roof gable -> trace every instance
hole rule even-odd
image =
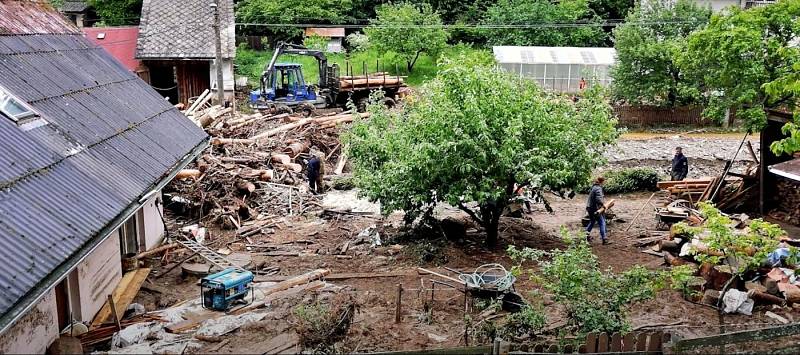
[[[0,136],[5,142],[0,148],[0,260],[7,261],[0,264],[0,330],[51,285],[51,275],[73,259],[89,243],[106,236],[101,233],[133,205],[207,142],[207,135],[150,87],[116,61],[104,50],[91,44],[83,35],[61,18],[50,5],[28,1],[0,0],[0,15],[20,10],[36,19],[49,19],[53,22],[43,24],[7,21],[0,26],[0,73],[0,87],[32,108],[38,115],[36,124],[26,128],[0,114]]]
[[[215,42],[213,30],[213,10],[209,5],[211,1],[203,0],[143,0],[136,57],[140,59],[211,59],[215,58]],[[235,58],[235,25],[233,0],[218,0],[222,37],[222,58]]]

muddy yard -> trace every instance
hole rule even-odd
[[[443,280],[419,271],[420,267],[451,275],[446,268],[470,273],[483,264],[498,263],[509,269],[513,265],[505,252],[507,244],[547,250],[564,247],[558,233],[562,225],[574,233],[580,233],[586,195],[577,195],[574,199],[549,198],[555,212],[549,213],[540,205],[521,218],[503,217],[500,228],[500,245],[493,251],[483,246],[483,234],[457,209],[439,206],[436,218],[462,220],[467,231],[463,238],[448,241],[435,231],[411,234],[403,230],[400,212],[381,218],[376,205],[357,199],[355,191],[332,191],[322,198],[322,209],[299,216],[283,216],[265,233],[250,236],[247,240],[237,239],[235,231],[210,228],[205,243],[211,249],[250,255],[253,269],[272,270],[271,275],[256,275],[256,283],[277,281],[317,269],[329,269],[331,277],[322,288],[275,300],[257,312],[267,313],[263,319],[249,323],[216,338],[192,339],[184,352],[255,353],[278,349],[275,344],[297,344],[296,330],[301,320],[297,310],[303,307],[329,307],[346,294],[357,309],[345,336],[334,344],[337,352],[360,352],[454,347],[486,342],[476,331],[480,322],[501,316],[483,309],[486,301],[465,298],[460,290],[440,285],[431,293],[432,280]],[[717,334],[722,320],[729,330],[777,323],[763,314],[766,309],[757,309],[752,316],[727,315],[722,319],[714,308],[684,300],[677,291],[663,290],[656,299],[634,305],[628,314],[634,330],[667,330],[684,337]],[[644,253],[636,244],[638,239],[657,229],[650,205],[632,224],[635,215],[650,197],[648,192],[607,196],[616,199],[615,218],[609,225],[610,245],[601,245],[596,240],[592,246],[603,267],[619,272],[638,264],[653,269],[665,268],[663,258]],[[163,271],[189,254],[180,250],[151,261],[154,271],[135,300],[151,311],[182,304],[199,296],[199,276],[187,275],[180,266],[162,275]],[[710,154],[714,159],[695,155],[707,138],[692,138],[691,142],[656,137],[644,138],[657,141],[667,153],[656,156],[651,149],[637,149],[644,143],[639,138],[621,141],[617,148],[625,153],[609,153],[609,168],[646,161],[667,165],[671,146],[682,144],[698,168],[693,172],[701,174],[721,167],[719,158],[732,154],[727,147],[738,145],[740,137],[713,138],[721,151]],[[545,338],[553,338],[557,329],[566,323],[560,306],[546,303],[547,323]],[[538,286],[523,275],[515,284],[516,292],[525,298]],[[171,234],[191,222],[174,215],[168,215]],[[790,307],[770,310],[790,319],[800,318],[800,314]],[[402,288],[400,323],[395,321],[398,287]],[[268,252],[258,249],[257,245],[272,245]],[[358,234],[372,226],[376,233]],[[301,347],[295,346],[284,350],[297,351]],[[329,210],[348,211],[340,214]]]

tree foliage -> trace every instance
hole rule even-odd
[[[792,73],[792,64],[800,62],[800,52],[792,45],[800,35],[800,0],[782,0],[770,6],[756,7],[746,10],[731,8],[725,13],[713,16],[708,26],[690,35],[687,40],[687,47],[679,57],[679,65],[701,88],[707,102],[705,116],[722,120],[728,108],[736,110],[736,117],[744,119],[749,130],[760,130],[766,123],[766,109],[781,106],[792,100],[791,95],[783,96],[768,95],[765,84],[773,82]]]
[[[699,92],[694,82],[685,78],[675,60],[686,44],[686,37],[693,31],[706,24],[710,18],[711,10],[700,6],[694,0],[654,0],[638,6],[626,18],[626,22],[614,29],[615,47],[617,54],[617,61],[611,72],[614,82],[614,93],[616,97],[634,105],[676,106],[694,103],[699,97]]]
[[[773,98],[778,98],[791,97],[787,100],[786,107],[794,110],[794,122],[788,122],[782,129],[782,133],[790,137],[772,143],[770,149],[776,154],[790,154],[800,151],[800,110],[798,110],[797,103],[800,98],[800,62],[797,62],[792,65],[792,70],[787,74],[780,77],[774,81],[765,85],[766,90],[768,95]],[[796,47],[784,49],[787,50],[795,51],[799,50]]]
[[[349,14],[352,10],[353,3],[349,0],[243,0],[237,4],[236,18],[238,22],[266,24],[336,24],[346,22],[350,20]],[[292,26],[280,27],[243,27],[244,32],[250,32],[254,31],[268,35],[273,43],[282,40],[292,40],[301,38],[304,29]]]
[[[496,242],[500,215],[513,193],[514,184],[525,186],[532,191],[573,187],[585,180],[602,159],[604,146],[613,142],[617,135],[612,110],[597,88],[588,91],[576,104],[567,98],[546,93],[532,82],[519,79],[496,67],[478,64],[481,59],[458,57],[443,62],[437,77],[426,85],[400,110],[389,111],[377,105],[371,105],[372,115],[369,120],[355,124],[348,135],[351,156],[353,160],[356,184],[371,201],[380,201],[383,213],[399,210],[405,211],[410,220],[439,202],[446,202],[465,211],[487,231],[487,244],[492,247]]]
[[[88,4],[93,8],[104,26],[115,26],[134,25],[139,23],[142,5],[142,0],[88,0]]]
[[[496,4],[488,8],[482,23],[486,25],[502,26],[507,25],[528,25],[532,28],[490,28],[484,30],[489,45],[545,46],[582,46],[589,47],[602,45],[606,39],[606,35],[599,24],[600,20],[590,7],[588,0],[567,0],[556,2],[545,0],[499,0]],[[584,23],[592,26],[562,26],[571,23]]]
[[[411,72],[421,53],[425,53],[434,57],[447,45],[448,33],[443,29],[441,19],[437,13],[433,11],[429,4],[415,5],[407,1],[406,3],[382,5],[376,10],[377,17],[365,31],[369,38],[372,46],[381,52],[390,52],[395,54],[406,62],[408,71]]]

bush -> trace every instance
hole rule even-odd
[[[294,310],[295,319],[293,323],[304,348],[316,353],[335,353],[334,343],[345,339],[355,314],[358,310],[358,306],[350,295],[342,295],[335,296],[330,305],[323,304],[318,301],[310,305],[302,304],[297,306]]]
[[[629,304],[653,298],[657,290],[665,286],[667,277],[665,273],[650,271],[639,265],[617,275],[609,270],[601,271],[597,258],[584,238],[570,236],[566,230],[562,228],[562,236],[568,245],[566,249],[547,252],[526,248],[521,251],[510,245],[508,251],[513,261],[520,263],[526,260],[538,261],[539,271],[531,272],[531,279],[539,283],[551,296],[554,301],[564,306],[568,319],[568,326],[579,334],[585,334],[589,332],[622,332],[631,330],[626,310]],[[515,267],[513,272],[518,273],[521,268]]]
[[[625,168],[625,169],[610,171],[605,173],[605,182],[603,187],[603,191],[608,194],[615,194],[642,191],[657,191],[657,184],[660,180],[658,173],[653,168]],[[588,194],[591,184],[587,182],[587,186],[580,187],[578,190]]]
[[[356,52],[363,52],[368,50],[370,46],[369,39],[367,35],[360,33],[352,33],[346,37],[346,41],[351,51]]]

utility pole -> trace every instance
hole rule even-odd
[[[213,30],[215,39],[216,72],[217,94],[218,105],[224,105],[225,100],[224,93],[223,71],[221,35],[219,12],[219,7],[216,1],[210,4],[214,12]]]

